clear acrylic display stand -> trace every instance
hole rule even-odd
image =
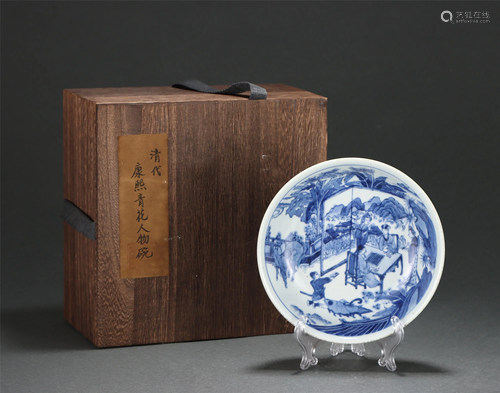
[[[391,319],[394,330],[393,334],[383,339],[376,341],[381,347],[381,353],[382,357],[378,360],[378,364],[382,367],[386,367],[390,371],[396,371],[396,365],[394,355],[397,346],[404,340],[404,331],[403,326],[398,317],[394,316]],[[308,369],[311,365],[315,365],[319,362],[315,355],[316,346],[321,340],[311,336],[305,332],[305,327],[307,323],[307,318],[304,314],[295,327],[294,335],[302,350],[302,359],[299,367],[303,370]],[[336,356],[344,351],[345,345],[332,342],[330,352],[332,356]],[[363,343],[359,344],[351,344],[351,351],[359,356],[364,356],[365,352],[365,348]]]

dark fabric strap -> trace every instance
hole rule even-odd
[[[227,88],[222,90],[218,90],[198,80],[188,80],[181,82],[175,83],[172,87],[182,88],[196,91],[204,93],[216,94],[235,95],[248,91],[250,91],[250,100],[261,100],[267,98],[267,93],[266,89],[256,85],[249,82],[238,82],[233,84]]]
[[[83,235],[92,240],[95,240],[95,222],[89,217],[81,210],[71,202],[65,199],[64,198],[63,203],[62,211],[60,216],[72,227],[76,230],[82,233]]]

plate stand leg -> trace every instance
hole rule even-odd
[[[394,333],[390,336],[376,342],[381,346],[381,353],[382,357],[378,360],[378,364],[383,367],[385,366],[389,371],[396,371],[396,365],[394,357],[394,354],[397,347],[404,339],[404,331],[403,326],[401,322],[398,317],[394,316],[391,319],[392,324],[394,329]]]
[[[307,318],[303,315],[298,322],[295,328],[294,333],[295,338],[302,349],[302,359],[300,365],[300,369],[304,370],[308,369],[311,365],[315,365],[319,362],[315,355],[316,346],[320,340],[309,335],[305,333],[304,328],[307,322]]]
[[[330,348],[330,352],[332,356],[336,356],[343,352],[344,352],[345,347],[344,344],[334,343],[332,343]]]
[[[351,344],[351,351],[357,355],[361,357],[364,356],[365,352],[365,348],[363,343],[359,344]]]
[[[343,352],[344,352],[345,346],[344,344],[334,343],[332,343],[330,348],[330,352],[332,356],[336,356]],[[359,344],[351,344],[351,351],[357,355],[360,356],[364,356],[365,352],[365,348],[363,343]]]

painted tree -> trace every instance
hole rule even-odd
[[[334,169],[309,178],[304,181],[293,188],[291,193],[283,200],[283,204],[287,206],[286,210],[286,214],[291,217],[295,216],[300,217],[301,221],[307,223],[311,222],[313,215],[317,216],[316,223],[317,227],[315,232],[320,233],[323,224],[324,206],[324,201],[348,188],[345,177],[353,177],[344,173],[337,169]]]
[[[334,169],[309,178],[295,186],[287,197],[284,198],[277,210],[278,215],[285,210],[287,215],[291,217],[296,216],[304,223],[315,226],[315,230],[307,233],[314,233],[323,239],[324,224],[323,220],[324,216],[324,202],[329,198],[344,191],[349,188],[348,181],[352,178],[351,174],[341,171],[338,169]],[[323,255],[320,251],[320,260],[322,261]]]
[[[360,185],[365,188],[382,191],[403,198],[406,196],[407,189],[403,188],[399,182],[397,185],[387,183],[387,177],[381,176],[375,178],[375,172],[373,169],[363,168],[351,167],[352,173],[356,175],[359,180]]]

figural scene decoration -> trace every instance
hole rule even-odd
[[[323,162],[304,171],[288,182],[272,201],[263,219],[258,240],[258,259],[260,275],[267,293],[274,305],[288,321],[295,325],[305,315],[307,321],[306,332],[319,339],[341,343],[363,343],[381,339],[394,333],[390,318],[397,316],[405,327],[424,309],[436,290],[444,265],[444,237],[439,217],[429,198],[415,182],[397,169],[376,161],[357,158],[345,158]]]

